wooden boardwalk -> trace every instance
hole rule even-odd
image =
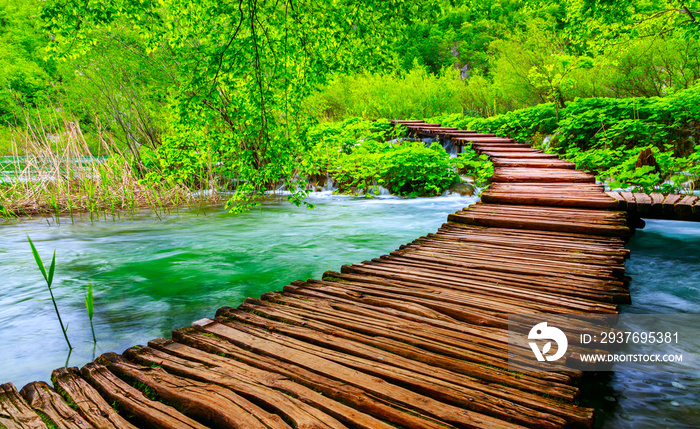
[[[63,368],[53,371],[52,385],[31,383],[18,392],[10,383],[0,388],[0,425],[6,428],[44,428],[48,418],[59,428],[329,428],[406,429],[592,427],[594,410],[576,406],[582,373],[508,372],[507,314],[528,313],[613,313],[630,298],[624,274],[625,240],[630,234],[626,211],[588,175],[551,156],[505,139],[415,122],[407,126],[462,141],[491,156],[496,168],[493,183],[481,202],[454,213],[440,229],[379,258],[342,267],[339,272],[326,272],[321,280],[294,281],[283,290],[247,300],[237,308],[222,307],[213,319],[203,319],[173,332],[172,339],[159,338],[119,354],[106,354],[82,368]],[[524,348],[509,353],[532,353]]]
[[[633,228],[640,218],[694,221],[700,221],[700,197],[693,195],[621,192],[603,192],[604,186],[595,184],[594,176],[576,170],[573,163],[559,159],[555,154],[545,154],[541,151],[507,138],[498,137],[494,134],[487,134],[444,127],[437,124],[427,124],[420,121],[395,121],[403,123],[413,135],[417,136],[451,140],[459,148],[470,144],[476,151],[490,156],[496,170],[490,186],[482,195],[482,202],[501,204],[516,204],[611,209],[616,209],[629,212]],[[580,183],[589,183],[591,186],[581,186]],[[560,182],[572,184],[564,187]]]

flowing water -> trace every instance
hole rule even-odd
[[[146,215],[125,221],[63,221],[60,226],[42,219],[26,220],[0,225],[0,382],[12,381],[19,387],[32,380],[47,380],[52,369],[65,365],[68,352],[45,284],[31,256],[27,235],[31,237],[47,265],[55,248],[57,264],[54,291],[64,322],[69,322],[68,335],[75,348],[70,356],[69,365],[80,366],[107,351],[117,352],[160,336],[169,336],[170,331],[204,317],[212,317],[219,306],[237,306],[247,297],[257,297],[266,292],[280,289],[293,280],[320,277],[325,270],[339,270],[341,265],[378,257],[426,233],[433,232],[445,221],[448,214],[474,202],[476,198],[447,197],[418,199],[380,198],[372,199],[340,197],[324,191],[311,197],[315,210],[295,207],[285,201],[267,201],[261,208],[242,215],[229,215],[220,210],[207,213],[188,212],[172,215],[162,221]],[[89,280],[94,284],[95,304],[94,324],[98,342],[94,350],[83,298]]]
[[[621,306],[621,312],[640,314],[669,313],[700,314],[700,223],[653,220],[647,220],[647,226],[634,235],[627,246],[631,251],[631,258],[626,264],[626,272],[632,279],[630,286],[632,304]],[[596,407],[596,427],[628,429],[639,428],[700,428],[700,373],[641,372],[625,371],[607,375],[591,382],[587,389],[587,396],[582,399],[582,405]],[[679,345],[685,356],[699,351],[689,349],[683,350],[682,341]]]

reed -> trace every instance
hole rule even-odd
[[[95,344],[97,342],[94,329],[93,320],[94,308],[94,304],[93,287],[92,282],[88,282],[87,292],[85,298],[85,304],[90,323],[92,334],[93,340]]]
[[[48,274],[38,252],[31,239],[27,237],[33,255],[36,263],[47,284],[48,289],[59,321],[62,332],[69,348],[71,351],[73,348],[67,336],[67,326],[64,326],[52,289],[52,284],[55,271],[56,253],[54,249],[52,261],[48,271]]]
[[[3,171],[0,177],[0,216],[6,218],[36,215],[51,215],[57,217],[67,214],[72,218],[75,213],[89,213],[91,220],[119,216],[120,212],[134,212],[140,209],[150,209],[160,217],[163,213],[176,206],[189,206],[195,204],[212,204],[221,202],[221,194],[197,192],[183,185],[169,181],[157,183],[148,183],[140,179],[133,159],[119,150],[106,133],[99,133],[100,146],[97,155],[91,151],[77,122],[55,116],[49,126],[27,121],[24,127],[14,129],[11,139],[12,155],[4,159]],[[56,135],[48,130],[60,130]]]

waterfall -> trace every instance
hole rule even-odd
[[[453,140],[449,139],[443,139],[442,144],[445,150],[451,157],[455,157],[458,155],[458,151],[459,147],[458,146],[454,144]]]

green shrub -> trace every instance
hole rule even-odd
[[[454,163],[439,143],[434,143],[428,148],[421,142],[404,142],[399,144],[383,143],[372,141],[367,144],[363,144],[351,153],[341,155],[338,166],[332,175],[342,193],[365,193],[382,185],[395,195],[414,197],[439,195],[452,184],[459,180]]]
[[[494,172],[494,168],[492,162],[488,160],[488,156],[483,154],[479,155],[469,146],[465,146],[462,151],[454,161],[453,161],[458,169],[459,173],[474,177],[476,185],[482,187],[486,186]]]

